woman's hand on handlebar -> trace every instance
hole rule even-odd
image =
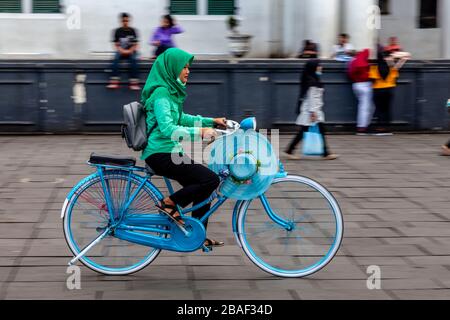
[[[216,131],[214,129],[210,128],[201,128],[201,135],[203,139],[205,139],[209,140],[214,138],[218,135]]]
[[[214,118],[214,122],[215,126],[216,127],[220,129],[227,129],[227,122],[226,124],[227,119],[225,118]]]

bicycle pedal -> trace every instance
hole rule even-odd
[[[202,247],[202,251],[206,253],[212,252],[213,248],[212,250],[212,247],[203,245]]]

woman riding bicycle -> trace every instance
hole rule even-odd
[[[160,211],[176,222],[183,225],[184,223],[180,214],[177,210],[177,206],[184,207],[191,203],[195,205],[207,199],[218,186],[221,179],[212,171],[189,158],[184,152],[180,142],[184,140],[199,141],[203,138],[209,138],[215,136],[216,132],[211,128],[215,125],[222,127],[226,126],[226,118],[207,118],[199,115],[195,116],[184,113],[183,106],[186,96],[186,85],[189,74],[189,68],[194,58],[191,54],[177,48],[170,48],[157,58],[152,67],[142,93],[141,99],[145,104],[145,108],[147,112],[147,129],[154,128],[149,135],[147,146],[143,152],[141,157],[157,174],[176,181],[181,184],[183,188],[163,199],[158,207]],[[191,213],[193,217],[199,219],[210,209],[210,203]],[[210,239],[206,239],[205,246],[223,246],[223,242]],[[206,229],[207,220],[204,223]]]

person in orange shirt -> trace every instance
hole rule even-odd
[[[376,64],[370,67],[369,77],[373,82],[373,96],[375,107],[375,112],[378,117],[378,127],[375,132],[376,135],[393,135],[387,128],[391,121],[391,107],[394,91],[397,84],[397,79],[399,76],[399,70],[409,58],[407,57],[400,59],[395,63],[393,58],[389,54],[383,53],[383,50],[379,50]]]
[[[393,36],[389,38],[389,43],[385,48],[384,46],[384,51],[389,53],[390,54],[394,53],[395,52],[399,52],[403,51],[403,50],[398,41],[398,38],[394,36]]]

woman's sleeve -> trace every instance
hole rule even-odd
[[[371,66],[369,70],[369,79],[377,79],[378,77],[376,73],[377,73],[377,68],[373,66]]]
[[[213,118],[203,117],[199,115],[195,116],[188,114],[187,114],[183,112],[180,119],[180,123],[182,126],[191,127],[213,127],[214,123],[214,122]]]
[[[393,68],[391,72],[393,73],[393,77],[395,78],[399,78],[399,70],[394,68]]]
[[[188,140],[196,140],[201,139],[201,135],[200,128],[183,126],[177,125],[173,118],[171,113],[170,102],[165,98],[160,98],[155,101],[154,106],[154,111],[158,125],[159,130],[161,131],[162,135],[175,141]]]
[[[172,34],[176,34],[183,33],[184,31],[184,29],[177,25],[176,25],[171,28],[171,32]]]
[[[157,41],[160,40],[159,28],[156,28],[154,31],[150,40],[150,45],[153,41]]]

